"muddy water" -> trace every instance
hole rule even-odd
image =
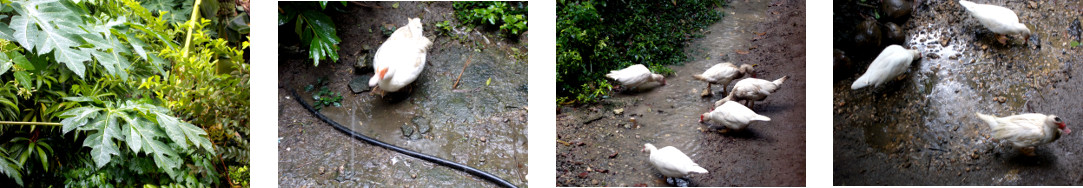
[[[290,187],[308,186],[385,187],[415,186],[460,187],[491,187],[495,185],[469,175],[352,139],[315,118],[297,104],[289,95],[288,90],[301,90],[321,77],[329,78],[331,90],[344,96],[341,107],[326,107],[320,112],[355,131],[391,144],[457,162],[486,171],[520,186],[526,186],[527,162],[527,63],[525,59],[525,45],[495,36],[487,31],[458,32],[450,34],[436,34],[433,23],[449,20],[458,25],[451,15],[450,2],[429,3],[402,2],[393,9],[392,2],[366,2],[365,6],[350,6],[342,13],[330,13],[344,42],[340,45],[343,58],[337,63],[325,63],[313,68],[305,56],[283,56],[280,65],[280,159],[280,185]],[[425,27],[425,35],[434,40],[434,46],[430,49],[425,69],[411,87],[384,97],[366,92],[354,95],[347,86],[352,79],[373,74],[353,68],[353,64],[365,56],[363,48],[379,46],[383,39],[377,28],[385,24],[404,24],[407,17],[421,16]],[[457,88],[451,89],[462,71]],[[521,55],[510,48],[522,49]],[[312,96],[302,92],[301,96]]]
[[[802,12],[794,10],[769,12],[769,7],[779,4],[793,5],[805,2],[735,1],[721,9],[726,17],[704,30],[705,37],[693,40],[685,50],[691,61],[669,67],[676,73],[666,76],[667,85],[637,92],[618,93],[599,104],[578,107],[564,106],[557,116],[557,134],[558,186],[668,186],[663,177],[648,162],[649,155],[640,151],[645,143],[651,143],[659,147],[672,146],[682,151],[711,173],[688,176],[694,186],[803,186],[804,132],[803,79],[804,67],[773,59],[758,59],[751,56],[774,54],[790,46],[781,47],[774,43],[749,42],[758,37],[755,33],[771,32],[758,41],[793,40],[803,45],[803,35],[798,39],[780,36],[794,31],[765,31],[765,24],[782,17],[777,13],[786,12],[786,18],[805,20]],[[723,98],[722,86],[713,86],[715,96],[705,98],[700,96],[707,84],[692,77],[713,65],[731,60],[735,64],[759,64],[757,74],[774,79],[786,74],[792,77],[778,94],[787,96],[773,96],[756,104],[755,110],[778,121],[753,123],[747,132],[725,135],[713,131],[699,122],[699,115],[709,110],[715,100]],[[803,54],[803,46],[799,46],[801,53],[787,53],[780,58]],[[804,31],[803,25],[786,23],[797,28]],[[801,55],[798,61],[803,65],[804,59]]]
[[[926,2],[916,7],[913,18],[905,24],[908,42],[904,45],[922,52],[922,59],[915,62],[904,76],[880,87],[850,90],[849,86],[875,55],[856,59],[862,70],[835,84],[835,185],[1067,185],[1079,183],[1077,170],[1057,169],[1065,167],[1075,169],[1081,166],[1074,155],[1079,149],[1070,147],[1079,141],[1070,135],[1049,145],[1040,146],[1036,157],[1023,156],[1009,145],[990,138],[989,128],[974,116],[976,112],[1002,116],[1021,113],[1073,114],[1069,119],[1080,119],[1079,110],[1072,108],[1052,108],[1067,103],[1076,103],[1078,95],[1056,91],[1064,87],[1079,87],[1069,78],[1078,73],[1069,66],[1079,60],[1079,52],[1068,45],[1075,38],[1067,35],[1069,24],[1079,16],[1080,3],[1076,2],[1035,1],[1019,3],[998,1],[980,2],[1005,6],[1020,14],[1020,20],[1034,32],[1029,42],[1017,35],[1005,46],[994,40],[996,36],[977,23],[955,2]]]

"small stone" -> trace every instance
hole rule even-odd
[[[599,181],[595,179],[596,180],[592,180],[591,183],[595,185],[599,184]]]
[[[413,126],[407,125],[409,124],[405,124],[400,127],[403,135],[405,137],[410,137],[414,132],[415,131]]]
[[[321,166],[321,167],[318,168],[319,175],[320,173],[321,175],[325,173],[326,168]]]
[[[352,92],[356,94],[362,92],[371,90],[371,89],[368,85],[368,80],[372,77],[368,76],[361,76],[353,79],[349,84],[349,86]]]
[[[618,152],[615,152],[610,155],[609,154],[609,158],[614,158],[618,156]]]
[[[417,179],[415,178],[417,178],[417,174],[411,174],[411,178]]]
[[[487,138],[485,137],[481,137],[478,139],[482,142],[486,142],[487,140]]]
[[[582,172],[576,176],[580,177],[578,178],[585,178],[589,175],[588,174],[587,172]]]
[[[624,111],[624,109],[622,108],[617,109],[613,110],[616,115],[622,115]]]

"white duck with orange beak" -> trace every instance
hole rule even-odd
[[[406,26],[398,28],[380,47],[377,51],[374,57],[373,66],[376,73],[369,81],[369,87],[376,87],[380,90],[387,92],[395,92],[410,84],[418,78],[426,63],[426,57],[428,49],[432,46],[432,41],[423,35],[423,31],[422,24],[419,18],[411,18]]]

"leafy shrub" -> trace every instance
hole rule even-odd
[[[673,72],[663,65],[676,64],[686,60],[682,49],[687,41],[693,38],[693,34],[721,19],[722,14],[714,9],[724,3],[718,0],[700,0],[677,2],[662,2],[646,0],[612,1],[578,0],[560,0],[557,6],[557,95],[559,104],[591,103],[606,95],[612,87],[604,76],[608,71],[622,68],[636,64],[644,64],[656,73],[667,74]]]
[[[496,26],[502,31],[512,36],[516,36],[523,32],[527,31],[527,6],[526,2],[511,2],[489,1],[483,1],[479,2],[453,2],[456,18],[465,23],[476,24],[482,24]]]
[[[338,61],[338,45],[342,41],[337,35],[336,29],[333,20],[328,16],[322,12],[327,6],[329,2],[323,1],[318,2],[279,2],[280,8],[278,19],[279,27],[291,22],[295,24],[294,31],[300,38],[301,44],[309,46],[309,56],[314,60],[314,66],[318,66],[320,61],[328,58],[333,62]],[[343,1],[341,3],[344,7],[347,3]]]
[[[0,24],[0,93],[0,120],[19,120],[36,125],[15,127],[0,124],[0,141],[6,141],[0,148],[0,172],[18,183],[32,182],[31,187],[65,186],[82,187],[185,186],[193,187],[227,184],[229,167],[248,166],[248,89],[249,65],[243,56],[248,40],[232,43],[217,35],[234,35],[215,31],[230,23],[209,20],[196,16],[181,18],[205,7],[214,0],[180,4],[174,0],[149,0],[143,3],[132,0],[101,0],[93,1],[43,0],[39,1],[15,1],[0,6],[0,17],[11,17],[10,22]],[[157,10],[189,10],[194,12],[149,11],[144,4]],[[13,160],[19,168],[5,168]],[[41,162],[29,163],[22,156]],[[213,15],[224,13],[219,11],[207,11]],[[182,23],[172,21],[177,19],[188,20]]]

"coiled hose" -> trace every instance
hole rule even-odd
[[[304,101],[297,93],[295,90],[290,90],[295,99],[305,108],[323,121],[329,124],[339,131],[349,135],[354,138],[388,149],[417,158],[418,158],[457,170],[466,172],[478,177],[485,179],[493,183],[504,187],[515,188],[518,188],[511,183],[492,174],[461,164],[433,156],[406,149],[377,140],[351,130],[345,127],[321,114]]]

